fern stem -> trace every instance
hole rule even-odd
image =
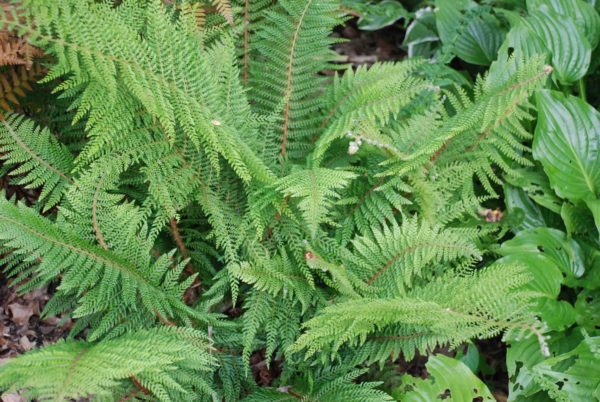
[[[248,83],[249,67],[249,0],[245,0],[244,11],[244,45],[243,68],[243,83],[246,87]]]
[[[308,0],[301,14],[292,37],[291,46],[287,70],[286,88],[283,97],[285,102],[284,111],[284,122],[280,156],[285,157],[286,153],[288,129],[289,129],[289,117],[291,102],[293,67],[295,55],[295,51],[299,33],[304,19],[313,0]]]
[[[97,203],[102,181],[104,180],[99,180],[96,187],[93,198],[92,205],[92,223],[93,229],[99,244],[103,249],[108,250],[109,248],[107,244],[104,239],[99,227],[97,216]]]
[[[183,258],[188,258],[189,253],[181,235],[175,219],[171,218],[169,221],[170,226],[172,235],[181,254]],[[189,274],[193,274],[194,272],[193,266],[189,262],[186,265],[186,270]]]
[[[130,378],[132,382],[135,386],[137,388],[145,395],[150,395],[151,393],[148,389],[143,386],[136,377],[135,375],[132,375]]]

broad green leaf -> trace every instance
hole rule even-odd
[[[578,347],[571,351],[545,360],[532,368],[536,381],[556,399],[560,401],[579,402],[588,402],[600,399],[600,337],[585,338]]]
[[[428,360],[426,367],[430,377],[426,379],[415,378],[409,375],[402,376],[402,384],[392,391],[392,396],[404,402],[428,402],[445,399],[456,401],[471,401],[475,399],[482,401],[495,401],[488,388],[465,364],[458,360],[442,355],[431,355]]]
[[[546,7],[541,7],[540,10],[533,12],[525,21],[528,27],[542,39],[551,55],[552,65],[554,66],[558,80],[564,83],[571,83],[583,77],[588,70],[591,58],[591,46],[583,33],[578,29],[575,21],[555,13]]]
[[[507,369],[509,376],[509,401],[513,402],[546,402],[550,400],[548,394],[542,390],[536,379],[532,370],[535,366],[543,362],[547,358],[543,355],[538,341],[534,335],[524,339],[506,336],[505,339],[508,345],[506,359]],[[578,332],[568,335],[562,332],[551,332],[547,337],[549,351],[553,355],[558,355],[569,352],[579,345],[583,337]]]
[[[584,290],[579,293],[575,304],[576,320],[579,326],[589,331],[594,331],[600,327],[600,293],[596,290]]]
[[[563,200],[556,196],[549,182],[547,175],[540,169],[519,169],[517,177],[506,177],[505,180],[512,186],[522,189],[527,195],[531,199],[537,204],[555,213],[559,214],[563,203]]]
[[[575,21],[576,25],[582,29],[588,41],[591,45],[592,49],[596,47],[600,38],[600,16],[592,5],[582,0],[527,0],[527,7],[530,12],[538,9],[542,6],[546,6],[558,14],[569,17]]]
[[[407,28],[402,46],[406,48],[409,57],[419,57],[428,58],[432,57],[435,49],[439,44],[440,39],[437,32],[435,15],[430,6],[416,11],[415,17]]]
[[[553,76],[557,77],[560,82],[570,84],[583,77],[589,68],[591,57],[591,46],[582,31],[578,29],[576,21],[571,18],[557,14],[545,5],[530,13],[528,17],[520,19],[510,31],[502,48],[513,49],[521,57],[529,58],[535,54],[544,53],[548,54],[552,65],[555,69]],[[505,13],[512,21],[518,21],[517,15]]]
[[[600,231],[600,199],[596,198],[594,199],[586,199],[585,202],[592,214],[595,223],[596,229],[597,227]]]
[[[520,253],[526,253],[543,255],[549,258],[567,277],[574,278],[580,278],[585,272],[584,254],[578,243],[572,239],[568,239],[565,233],[558,230],[542,227],[522,231],[514,238],[503,243],[500,252],[504,255],[508,255]]]
[[[343,4],[349,8],[355,10],[360,14],[360,18],[357,24],[358,28],[362,30],[377,30],[393,24],[397,21],[403,18],[408,18],[409,14],[399,1],[391,0],[384,0],[378,3],[353,0],[344,0]]]
[[[509,216],[514,217],[515,223],[513,231],[518,232],[523,230],[547,226],[539,206],[530,199],[522,188],[507,184],[504,186],[505,202]]]
[[[436,0],[437,9],[436,19],[439,35],[444,45],[460,58],[470,63],[480,65],[488,65],[496,58],[498,50],[504,39],[505,31],[498,19],[485,8],[467,0]]]
[[[463,354],[463,350],[459,350],[455,358],[459,360],[464,364],[474,373],[476,373],[478,369],[480,360],[480,355],[476,345],[471,342],[469,342],[466,350]]]
[[[573,324],[575,320],[575,312],[572,306],[566,302],[556,300],[560,293],[563,277],[561,272],[551,259],[540,253],[534,253],[516,250],[511,254],[499,260],[499,262],[506,263],[519,263],[527,267],[529,273],[533,280],[523,287],[539,294],[536,305],[531,308],[547,325],[550,329],[557,330],[561,330]]]
[[[573,201],[597,199],[600,189],[600,113],[581,99],[571,96],[567,97],[560,93],[546,90],[538,92],[537,101],[539,115],[533,143],[533,156],[542,163],[552,186],[558,195]]]
[[[561,300],[555,300],[547,298],[544,298],[539,301],[537,308],[539,310],[540,314],[550,329],[558,331],[561,331],[566,329],[575,323],[577,318],[577,314],[575,309],[569,302]]]
[[[594,218],[588,208],[581,204],[574,205],[565,201],[562,206],[560,214],[565,226],[568,237],[577,234],[583,234],[595,232],[595,228],[589,224]]]

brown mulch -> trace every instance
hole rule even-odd
[[[20,295],[15,291],[15,287],[3,276],[0,276],[0,365],[4,364],[13,357],[33,349],[54,343],[58,340],[66,336],[72,324],[71,318],[54,317],[42,318],[41,313],[45,304],[51,296],[46,287],[26,294]],[[25,400],[17,393],[3,394],[0,397],[1,402],[21,402]]]

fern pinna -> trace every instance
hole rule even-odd
[[[69,339],[14,359],[0,368],[0,387],[12,390],[25,389],[30,396],[54,399],[89,397],[99,400],[124,400],[138,397],[162,400],[270,400],[367,401],[393,400],[372,381],[361,381],[369,366],[402,355],[408,359],[444,344],[455,347],[471,339],[508,333],[532,339],[545,349],[544,325],[529,308],[537,295],[527,286],[532,278],[523,264],[486,259],[500,226],[482,221],[477,212],[483,202],[495,197],[504,176],[519,177],[519,166],[531,166],[528,127],[534,109],[529,96],[544,85],[551,70],[541,57],[502,56],[472,88],[440,87],[424,77],[428,62],[420,59],[348,69],[330,48],[336,41],[331,31],[345,20],[337,0],[214,2],[139,0],[114,1],[22,0],[3,12],[3,25],[24,34],[50,58],[43,84],[52,88],[63,116],[46,129],[44,111],[28,116],[10,115],[0,126],[0,150],[6,171],[19,183],[42,190],[37,204],[28,206],[9,198],[0,201],[0,232],[5,270],[24,291],[53,282],[59,285],[44,314],[67,312],[76,320]],[[249,372],[250,357],[259,350],[283,369],[273,388],[258,387]],[[75,127],[83,143],[70,141],[63,133]],[[321,72],[334,69],[331,79]]]

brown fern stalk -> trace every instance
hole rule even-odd
[[[249,0],[245,0],[244,11],[244,45],[243,68],[243,82],[245,86],[248,84],[249,66]]]
[[[289,128],[289,123],[291,103],[293,69],[295,57],[295,53],[298,36],[307,12],[313,1],[314,0],[308,0],[295,27],[294,33],[292,37],[289,59],[287,67],[287,71],[286,86],[283,97],[285,102],[284,111],[283,131],[280,155],[285,158],[286,154],[288,132]]]

